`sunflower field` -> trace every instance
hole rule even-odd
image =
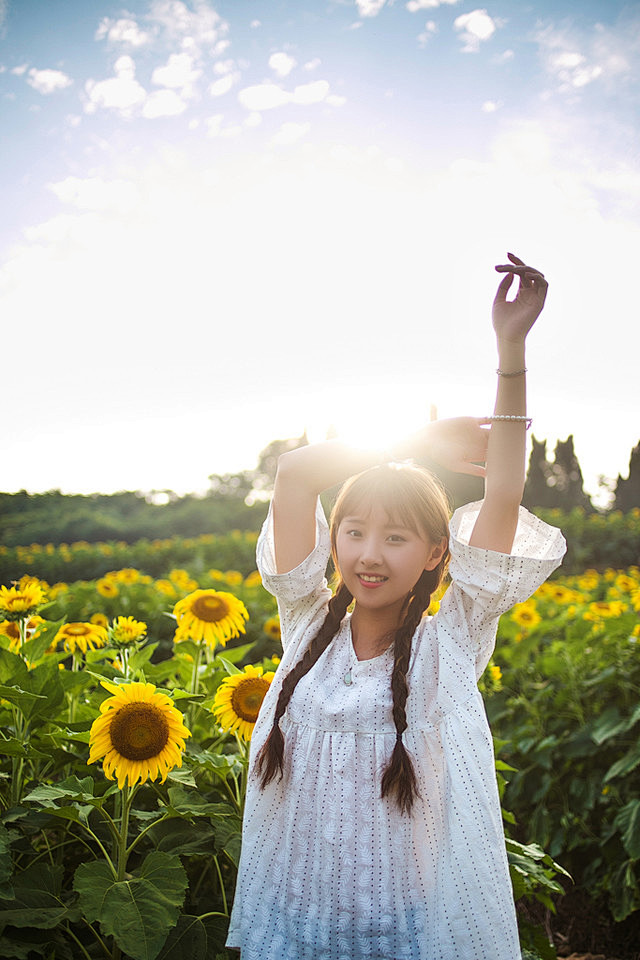
[[[20,960],[82,958],[86,960],[228,960],[225,941],[239,855],[249,744],[256,717],[277,665],[280,648],[277,608],[244,555],[256,539],[242,534],[236,556],[224,555],[228,565],[205,566],[203,550],[157,579],[132,564],[99,570],[94,579],[50,583],[18,568],[13,585],[0,588],[0,956]],[[640,917],[640,570],[632,567],[555,579],[501,619],[496,655],[480,682],[496,739],[509,862],[520,918],[524,957],[554,958],[553,913],[565,890],[580,889],[621,925]]]

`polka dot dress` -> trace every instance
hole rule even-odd
[[[492,740],[477,682],[492,654],[499,615],[530,596],[560,563],[566,547],[561,533],[522,509],[512,554],[505,555],[467,545],[480,504],[457,510],[451,522],[451,584],[435,617],[425,618],[414,635],[408,681],[406,746],[413,758],[421,793],[410,816],[401,814],[392,799],[380,797],[380,781],[395,741],[390,684],[392,652],[359,663],[354,653],[348,615],[332,644],[298,685],[280,725],[285,737],[285,776],[262,791],[251,776],[246,801],[241,862],[227,945],[241,949],[241,960],[520,960],[518,937],[494,767]],[[267,519],[258,546],[258,562],[266,587],[278,597],[284,648],[283,657],[256,724],[251,749],[252,761],[269,733],[282,678],[302,654],[322,622],[330,595],[324,576],[329,554],[328,525],[318,508],[316,548],[297,569],[276,575],[271,518]]]

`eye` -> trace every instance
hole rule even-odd
[[[356,538],[361,536],[361,532],[360,530],[356,528],[352,528],[345,531],[347,537]]]
[[[406,538],[398,534],[391,534],[388,538],[389,541],[393,543],[402,543],[406,542]]]

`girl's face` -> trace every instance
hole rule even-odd
[[[396,605],[400,611],[405,599],[425,569],[433,570],[441,559],[446,548],[446,539],[436,545],[419,532],[394,521],[381,507],[372,506],[366,513],[344,517],[338,527],[336,538],[336,557],[341,576],[357,604],[376,609],[386,609]]]

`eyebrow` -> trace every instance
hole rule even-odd
[[[412,528],[401,522],[391,522],[383,525],[385,530],[394,529],[398,530],[412,531]],[[367,522],[367,519],[356,516],[345,516],[340,523],[351,523],[363,525]]]

